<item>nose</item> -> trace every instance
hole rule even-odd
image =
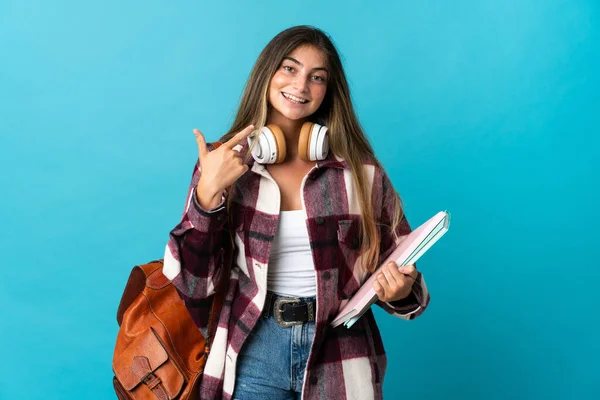
[[[308,87],[307,81],[308,82],[307,78],[303,76],[299,73],[295,78],[293,83],[294,89],[295,89],[302,93],[307,91]]]

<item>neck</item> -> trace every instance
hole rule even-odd
[[[298,141],[302,125],[306,121],[305,119],[293,120],[289,119],[277,112],[270,112],[266,124],[276,124],[282,131],[286,141],[286,147],[287,159],[291,161],[298,158]]]

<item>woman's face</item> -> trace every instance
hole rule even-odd
[[[318,110],[326,94],[328,74],[326,67],[326,56],[318,49],[309,45],[304,45],[297,48],[290,54],[286,56],[271,80],[269,90],[269,102],[272,107],[272,113],[278,113],[277,118],[282,116],[291,120],[297,120],[307,118]]]

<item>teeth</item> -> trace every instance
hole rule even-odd
[[[293,95],[285,93],[282,92],[285,97],[290,100],[301,105],[309,101],[307,100],[293,96]]]

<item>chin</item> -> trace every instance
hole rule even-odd
[[[290,120],[295,121],[308,118],[316,111],[310,110],[298,110],[290,109],[286,107],[281,107],[281,105],[277,105],[275,108],[278,113],[282,116]]]
[[[294,112],[287,112],[283,111],[285,112],[281,112],[280,111],[281,115],[290,120],[295,121],[308,118],[311,114],[300,113]]]

